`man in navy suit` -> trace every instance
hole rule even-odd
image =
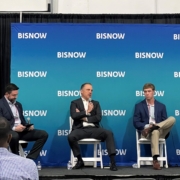
[[[99,122],[100,122],[102,117],[100,105],[98,101],[91,100],[92,92],[93,91],[92,86],[90,83],[83,83],[81,87],[81,98],[78,99],[71,102],[70,111],[71,116],[74,121],[72,128],[72,132],[69,134],[68,138],[69,144],[72,150],[74,155],[78,160],[74,168],[75,169],[79,169],[85,166],[80,153],[80,149],[78,144],[78,140],[85,138],[93,138],[101,140],[106,142],[106,144],[111,163],[110,168],[110,170],[115,171],[117,171],[115,160],[116,151],[115,150],[115,145],[114,141],[113,134],[111,131],[107,130],[104,129],[99,126]]]
[[[143,89],[145,98],[146,99],[135,105],[133,120],[134,127],[140,132],[142,137],[149,138],[151,141],[151,151],[153,159],[153,168],[156,170],[161,170],[160,165],[158,161],[159,153],[159,138],[167,138],[171,129],[175,122],[175,118],[171,117],[167,118],[166,106],[163,104],[154,99],[155,86],[150,83],[148,83],[143,86]]]
[[[19,89],[16,85],[11,83],[12,84],[8,84],[5,88],[5,93],[4,97],[0,99],[0,117],[4,117],[5,118],[9,121],[11,125],[12,131],[11,130],[12,138],[10,144],[11,151],[15,154],[19,154],[19,147],[18,149],[19,144],[19,140],[31,141],[35,141],[35,143],[27,157],[27,158],[32,159],[37,159],[42,148],[46,141],[48,137],[48,135],[46,131],[34,129],[33,125],[28,128],[26,128],[27,123],[26,122],[23,115],[23,109],[21,104],[17,101],[16,101],[18,94],[18,89]]]

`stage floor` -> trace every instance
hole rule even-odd
[[[117,179],[124,179],[129,180],[127,179],[135,180],[139,179],[144,180],[156,179],[157,180],[180,180],[180,167],[176,167],[162,168],[162,170],[153,170],[151,166],[147,166],[145,167],[138,168],[126,167],[118,167],[118,171],[111,171],[108,169],[104,169],[88,167],[78,170],[68,170],[65,168],[43,168],[39,173],[40,180],[48,180],[69,179],[75,179],[73,180],[79,179],[83,180],[98,179],[96,180],[104,179],[108,180]]]

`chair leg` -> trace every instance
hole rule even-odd
[[[160,151],[160,157],[163,157],[163,144],[159,144],[160,149],[159,147]],[[163,161],[160,161],[160,166],[163,167]]]
[[[19,152],[20,156],[25,157],[25,155],[22,147],[20,143],[19,144]]]
[[[97,158],[97,143],[95,143],[94,146],[94,158]],[[98,167],[97,166],[97,161],[94,161],[94,168]]]
[[[165,164],[166,162],[165,167],[168,168],[167,155],[166,142],[164,144],[164,148],[166,161]]]
[[[141,164],[141,163],[139,159],[140,159],[140,144],[137,144],[137,164],[139,169]]]
[[[72,150],[71,151],[71,152],[70,158],[71,162],[73,168],[75,166],[74,162],[75,160]]]
[[[103,168],[102,155],[101,144],[102,143],[99,143],[99,153],[101,161],[100,160],[101,168],[102,170]]]

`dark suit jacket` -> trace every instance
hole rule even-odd
[[[14,125],[15,120],[13,114],[7,101],[5,98],[6,97],[4,97],[0,99],[0,116],[6,118],[10,123],[12,128]],[[20,103],[16,101],[16,104],[15,105],[19,113],[20,118],[21,120],[21,124],[23,125],[27,124],[24,118],[23,113],[23,109],[21,103]]]
[[[72,100],[70,107],[70,114],[72,118],[74,121],[73,125],[72,130],[80,128],[83,128],[83,123],[82,125],[83,121],[82,122],[81,118],[86,117],[87,117],[89,123],[93,123],[96,127],[99,127],[99,122],[100,122],[102,117],[101,110],[100,106],[98,101],[96,101],[92,100],[91,102],[93,103],[94,107],[92,111],[91,110],[91,115],[89,116],[87,116],[85,111],[83,102],[81,98],[78,99],[73,101]],[[81,112],[76,112],[76,108],[80,111]]]
[[[149,124],[149,114],[147,105],[146,100],[144,100],[139,103],[135,105],[134,115],[133,117],[133,121],[134,127],[140,131],[143,130],[145,125],[148,124]],[[155,108],[155,119],[156,123],[159,123],[165,120],[166,118],[167,120],[167,114],[165,105],[155,100],[154,104]]]

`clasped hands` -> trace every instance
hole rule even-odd
[[[15,131],[18,132],[23,132],[26,128],[26,126],[24,126],[21,124],[19,124],[19,125],[15,127]],[[29,127],[28,130],[29,131],[33,130],[34,129],[34,125],[33,125]]]
[[[89,113],[93,110],[94,106],[92,102],[91,102],[88,103],[88,108],[86,112],[87,115]],[[84,117],[80,120],[87,121],[87,119],[88,118]],[[76,108],[76,112],[80,112],[79,109]]]

